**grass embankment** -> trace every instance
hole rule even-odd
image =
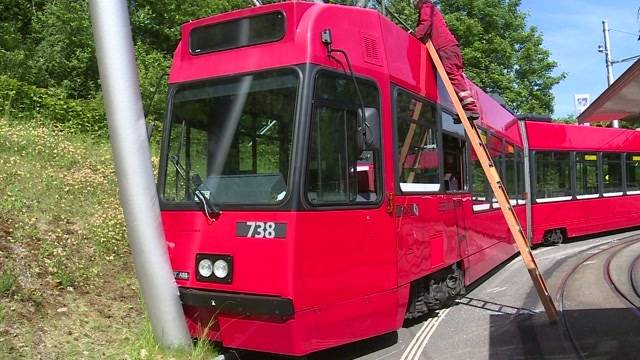
[[[211,358],[214,353],[207,344],[199,344],[195,352],[189,354],[164,352],[155,343],[141,305],[126,237],[109,144],[105,139],[43,127],[33,123],[20,123],[0,118],[0,359],[64,359],[75,358],[162,359]]]

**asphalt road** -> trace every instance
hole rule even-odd
[[[456,305],[409,324],[396,332],[311,355],[308,360],[347,359],[381,360],[386,359],[414,360],[475,359],[569,359],[592,358],[577,351],[566,322],[549,323],[522,260],[517,256],[473,287],[464,298],[459,299]],[[640,231],[583,239],[554,247],[543,247],[534,250],[534,255],[547,281],[548,286],[559,308],[561,290],[566,289],[564,302],[568,307],[564,312],[571,315],[570,319],[580,319],[581,323],[574,323],[574,327],[589,323],[591,317],[614,338],[640,334],[640,316],[633,319],[639,323],[620,325],[612,321],[602,326],[603,314],[609,314],[607,307],[613,295],[604,291],[602,272],[589,269],[589,265],[596,263],[598,258],[606,259],[605,255],[598,255],[634,235],[640,236]],[[261,354],[242,353],[238,356],[241,360],[254,359],[282,359]],[[579,312],[573,312],[572,304],[583,304],[586,297],[590,299],[588,309],[578,308]],[[630,247],[624,259],[611,262],[629,265]],[[608,356],[606,347],[596,358],[614,358],[614,353]],[[598,345],[599,338],[592,336],[582,340]],[[628,269],[621,266],[618,277],[628,273]],[[599,293],[594,295],[583,289],[593,289]],[[625,357],[618,352],[615,358]],[[236,358],[228,355],[227,359]]]

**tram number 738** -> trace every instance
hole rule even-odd
[[[249,221],[245,222],[238,222],[236,228],[236,237],[259,238],[265,238],[269,239],[278,238],[286,238],[286,223],[265,222],[257,221]]]

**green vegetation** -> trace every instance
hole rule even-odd
[[[0,110],[0,114],[15,121],[28,121],[36,118],[39,123],[50,125],[63,126],[66,130],[79,131],[100,135],[104,134],[106,127],[105,115],[102,104],[102,99],[78,100],[67,99],[60,90],[40,88],[26,84],[6,76],[0,75],[0,102],[3,106]]]
[[[553,121],[557,123],[570,124],[577,124],[577,120],[574,114],[568,114],[567,116],[558,118],[553,120]]]
[[[58,100],[64,99],[81,100],[101,106],[100,89],[87,1],[21,0],[5,0],[0,5],[0,75],[4,75],[27,85],[27,100],[31,98],[32,89],[28,85],[52,90],[47,94]],[[143,98],[148,108],[159,82],[156,100],[163,98],[166,94],[165,77],[169,67],[171,57],[180,37],[179,26],[191,20],[251,5],[250,0],[137,0],[129,1],[134,41],[136,47]],[[91,130],[105,130],[103,118],[85,118],[83,124]],[[153,101],[154,106],[146,110],[150,116],[158,120],[165,108],[162,101]],[[6,101],[6,96],[0,91],[0,104]],[[25,101],[17,93],[13,101]]]
[[[7,268],[0,270],[0,295],[7,295],[11,293],[15,285],[17,277],[10,268]]]
[[[205,340],[198,340],[194,343],[194,347],[192,351],[168,351],[161,348],[154,339],[150,323],[147,322],[138,335],[137,339],[127,350],[125,358],[133,360],[156,359],[183,359],[181,358],[196,360],[212,360],[215,356],[216,352],[211,343]]]
[[[142,310],[127,243],[122,215],[119,205],[110,149],[107,140],[86,134],[66,131],[34,121],[18,122],[0,118],[0,193],[7,195],[0,197],[0,358],[36,358],[49,359],[62,358],[199,359],[214,353],[208,343],[198,344],[194,353],[172,353],[162,351],[154,341]]]

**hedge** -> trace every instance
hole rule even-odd
[[[86,100],[74,100],[66,98],[63,94],[55,90],[38,88],[18,81],[5,76],[0,76],[0,114],[12,120],[27,121],[37,120],[49,125],[59,126],[72,131],[78,131],[99,134],[106,134],[107,126],[103,104],[101,98]]]

